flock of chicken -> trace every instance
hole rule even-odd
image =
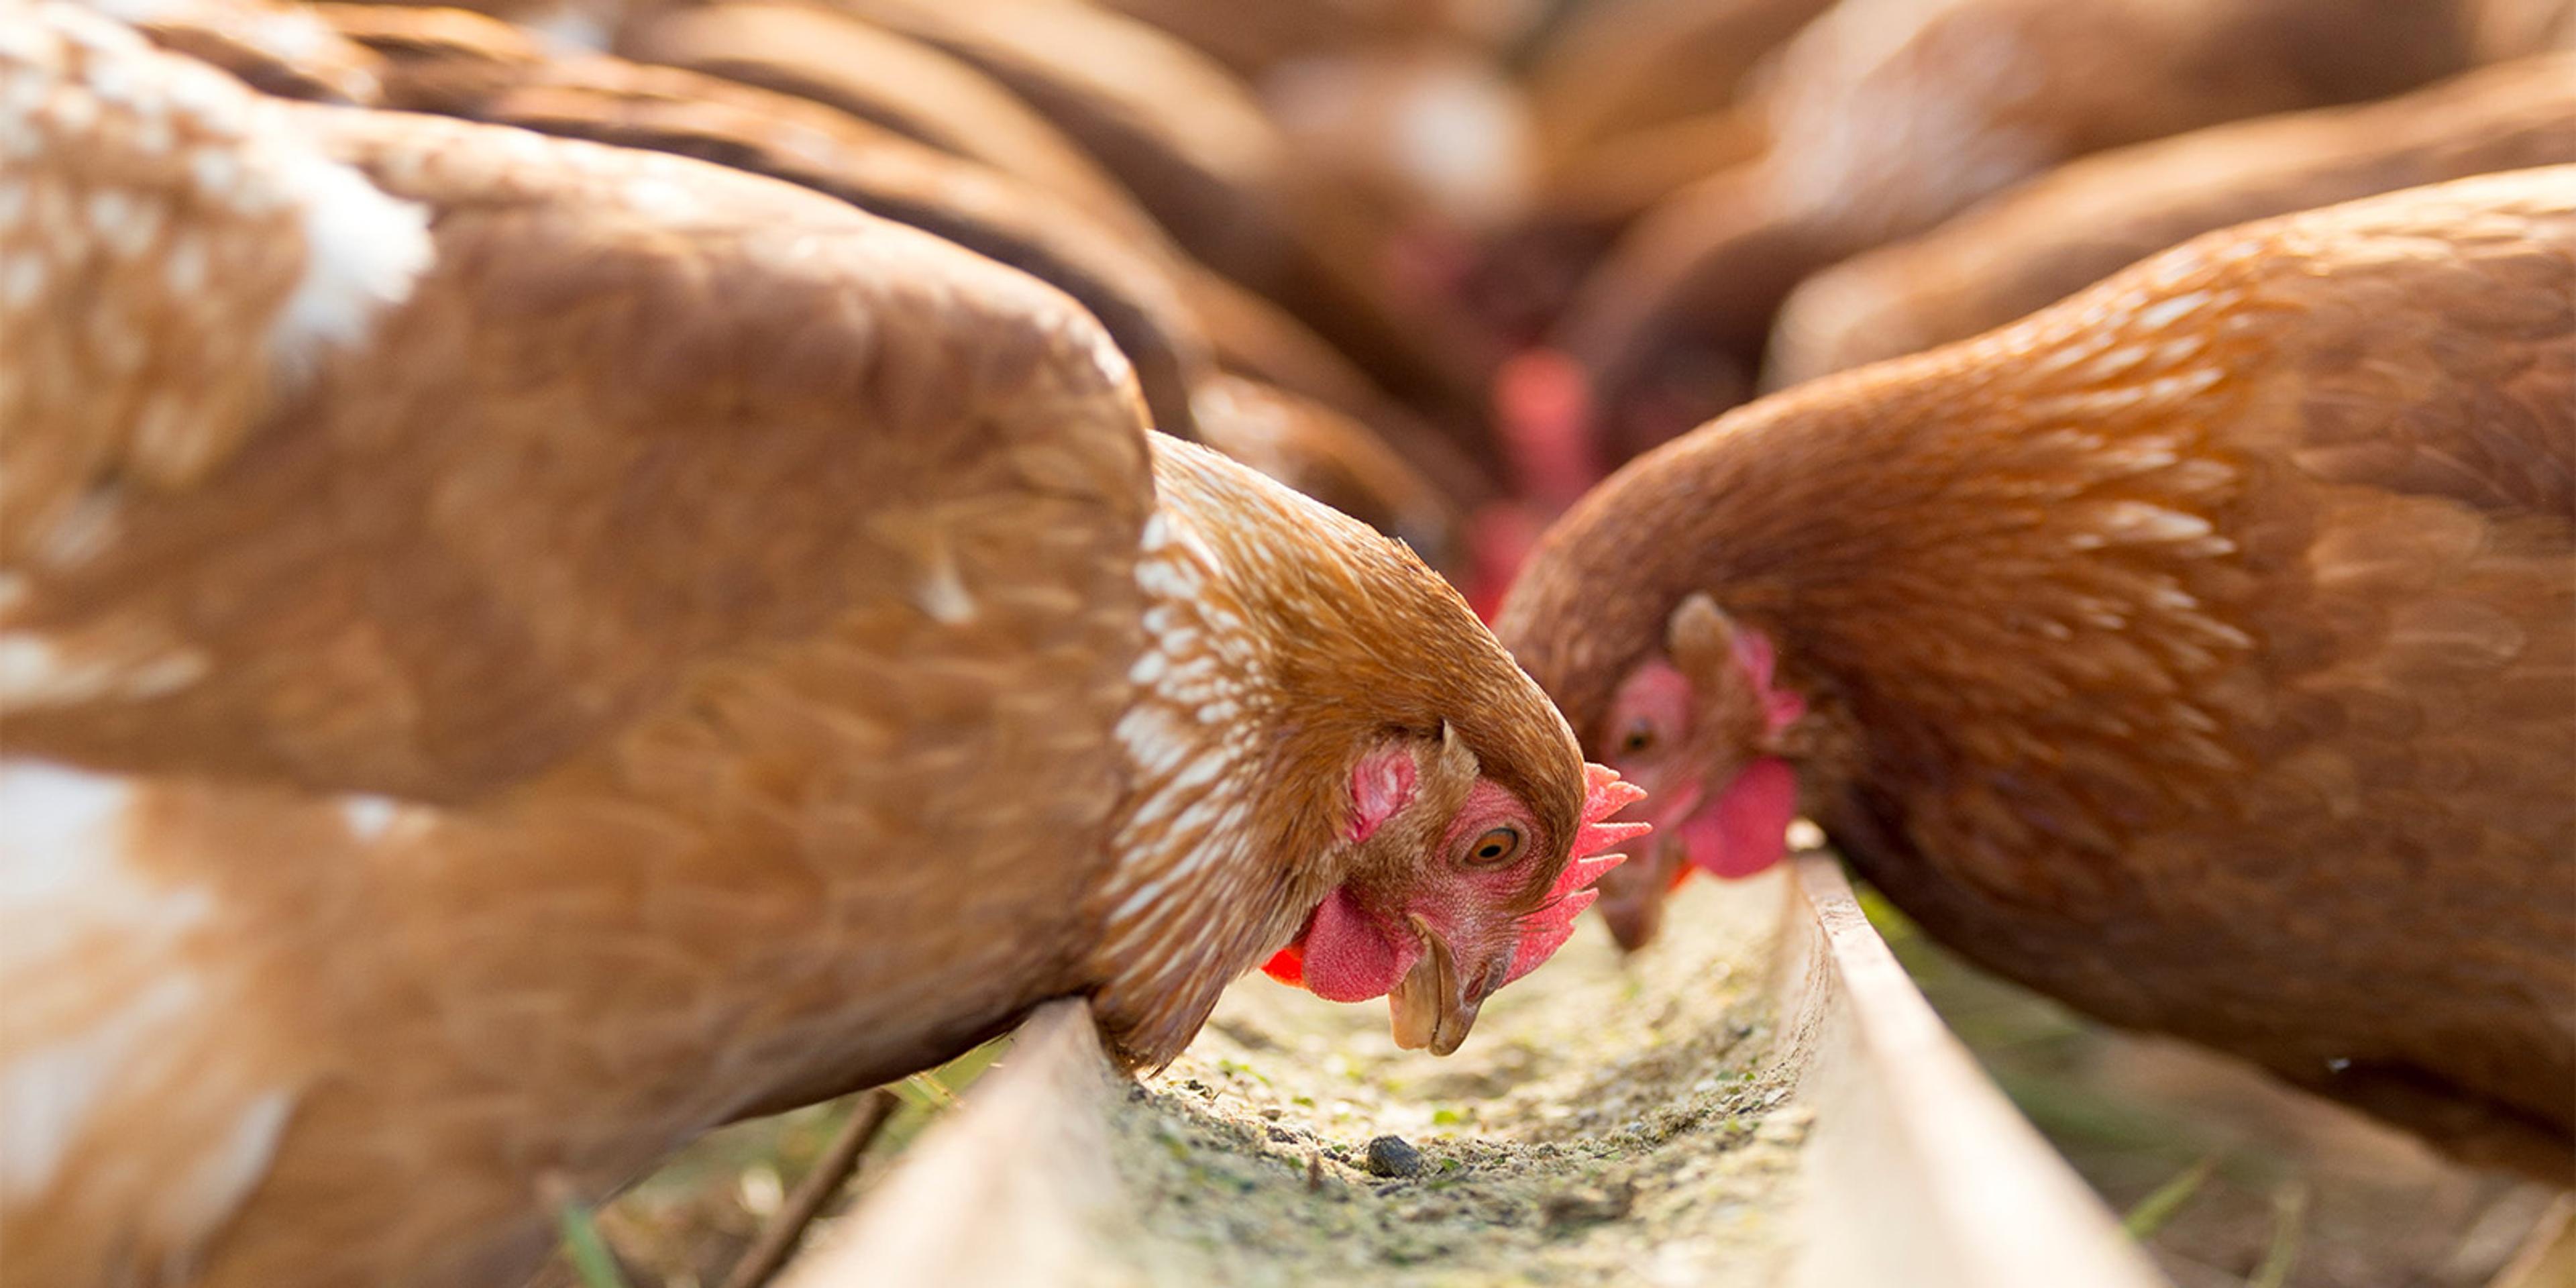
[[[1339,1001],[1388,997],[1399,1042],[1454,1050],[1493,991],[1544,962],[1597,895],[1623,944],[1643,946],[1682,875],[1761,871],[1803,813],[1925,928],[1974,959],[2119,1023],[2189,1035],[2486,1159],[2565,1181],[2576,1161],[2576,5],[2536,0],[1599,0],[1578,4],[1148,0],[574,1],[461,9],[271,0],[0,0],[0,1274],[23,1284],[510,1284],[547,1252],[558,1205],[608,1195],[704,1130],[921,1070],[1078,993],[1131,1066],[1168,1062],[1251,968]]]

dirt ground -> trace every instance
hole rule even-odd
[[[1383,1005],[1337,1006],[1256,977],[1236,986],[1199,1040],[1174,1067],[1135,1090],[1112,1124],[1116,1161],[1148,1238],[1108,1232],[1145,1284],[1262,1286],[1336,1282],[1406,1285],[1561,1284],[1750,1285],[1775,1283],[1785,1258],[1794,1165],[1807,1113],[1792,1102],[1789,1071],[1763,1068],[1772,1033],[1763,984],[1780,890],[1769,881],[1727,889],[1698,885],[1672,921],[1695,930],[1664,950],[1625,964],[1592,919],[1551,965],[1496,995],[1459,1053],[1443,1060],[1393,1047]]]

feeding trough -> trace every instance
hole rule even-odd
[[[1546,968],[1495,997],[1464,1050],[1445,1060],[1394,1050],[1377,1007],[1336,1007],[1254,977],[1237,986],[1183,1059],[1142,1083],[1119,1076],[1104,1061],[1083,1003],[1057,1003],[1031,1018],[1006,1061],[786,1278],[793,1288],[918,1285],[1478,1284],[1911,1285],[1921,1288],[2137,1288],[2161,1282],[2098,1202],[2017,1114],[1942,1026],[1863,916],[1834,860],[1812,852],[1755,882],[1698,882],[1679,893],[1664,943],[1624,963],[1594,922]]]

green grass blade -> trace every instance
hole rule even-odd
[[[600,1234],[588,1208],[576,1202],[566,1201],[558,1206],[559,1232],[565,1256],[584,1288],[628,1288],[617,1263]]]
[[[2211,1153],[2160,1186],[2131,1208],[2122,1221],[2123,1228],[2134,1239],[2142,1242],[2149,1238],[2189,1202],[2214,1171],[2221,1158]]]
[[[2248,1283],[2248,1288],[2282,1288],[2295,1265],[2302,1245],[2309,1193],[2305,1182],[2293,1180],[2274,1193],[2274,1203],[2276,1218],[2272,1241],[2262,1263]]]
[[[928,1074],[915,1074],[894,1085],[894,1090],[906,1101],[925,1111],[935,1112],[944,1110],[956,1104],[957,1096],[934,1077]]]

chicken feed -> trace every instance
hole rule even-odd
[[[1106,1283],[1269,1286],[1342,1281],[1392,1285],[1593,1284],[1755,1285],[1778,1282],[1791,1252],[1794,1168],[1808,1113],[1792,1099],[1795,1070],[1776,1061],[1767,977],[1777,877],[1731,886],[1697,882],[1681,892],[1667,943],[1625,962],[1594,918],[1547,968],[1493,998],[1464,1048],[1446,1060],[1395,1049],[1380,1006],[1338,1006],[1254,976],[1233,989],[1193,1046],[1171,1068],[1131,1089],[1110,1116],[1114,1157],[1127,1194],[1099,1239]]]

